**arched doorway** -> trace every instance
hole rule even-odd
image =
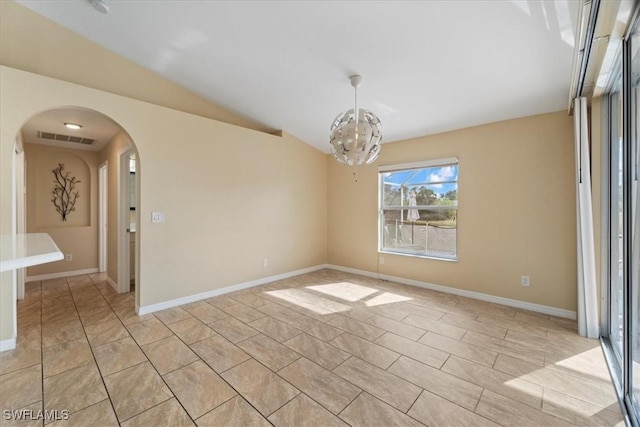
[[[109,117],[95,110],[74,106],[65,106],[46,110],[31,116],[20,129],[18,139],[22,141],[26,173],[26,200],[24,212],[16,212],[16,218],[25,217],[25,232],[44,232],[51,235],[65,255],[65,260],[30,268],[24,280],[42,280],[88,274],[98,274],[118,293],[130,292],[129,271],[138,271],[140,237],[139,226],[134,228],[137,238],[133,246],[128,243],[131,224],[138,224],[139,188],[139,155],[134,142],[125,129]],[[128,158],[135,155],[137,164],[134,188],[129,185],[129,165]],[[140,286],[136,286],[136,296],[131,295],[131,299],[138,300]],[[18,296],[24,283],[18,280]],[[135,256],[128,256],[131,250]]]

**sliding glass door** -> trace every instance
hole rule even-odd
[[[635,22],[622,44],[623,48],[618,60],[616,77],[612,82],[605,104],[605,116],[608,132],[607,150],[608,188],[608,230],[607,264],[608,292],[608,323],[603,335],[607,336],[611,351],[609,359],[617,386],[633,424],[637,426],[640,419],[640,197],[638,193],[640,138],[640,17]]]
[[[629,192],[627,199],[630,206],[628,210],[629,218],[630,238],[628,251],[630,255],[628,272],[631,291],[630,318],[629,317],[630,331],[630,385],[629,389],[638,420],[640,417],[640,369],[640,306],[640,214],[638,190],[639,167],[638,169],[640,111],[639,107],[640,81],[640,19],[637,19],[627,42],[625,54],[627,65],[625,79],[625,92],[628,97],[625,105],[627,112],[625,128],[625,138],[628,142],[627,151],[629,158],[628,164],[630,176],[628,180]]]
[[[621,94],[622,76],[620,75],[609,98],[610,138],[609,163],[610,177],[610,202],[609,211],[610,225],[609,232],[610,240],[609,244],[610,304],[609,335],[614,352],[620,366],[622,366],[623,347],[624,305],[624,248],[623,243],[624,239],[624,173],[623,162],[624,156],[622,132],[623,127],[622,120],[622,98]]]

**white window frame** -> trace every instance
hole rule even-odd
[[[378,167],[378,253],[383,254],[388,254],[430,259],[453,262],[458,262],[458,251],[457,226],[456,227],[456,252],[455,256],[442,256],[426,252],[424,253],[413,253],[401,251],[394,251],[384,247],[384,214],[383,173],[388,172],[395,172],[407,170],[449,166],[454,165],[459,168],[459,162],[457,157],[446,158],[407,163],[390,165],[386,165]],[[456,204],[451,206],[433,206],[428,209],[437,210],[448,210],[454,208],[456,209],[456,223],[457,221],[459,206],[457,201]],[[459,175],[456,181],[456,189],[459,197]]]

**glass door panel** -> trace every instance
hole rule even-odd
[[[610,319],[609,323],[610,329],[609,334],[612,346],[617,357],[620,366],[622,366],[623,345],[624,281],[624,252],[623,248],[624,226],[623,217],[624,199],[623,195],[624,183],[623,141],[622,134],[622,118],[621,75],[614,91],[610,97],[610,174],[610,246],[609,257],[610,269]]]
[[[628,164],[630,176],[628,182],[630,193],[628,197],[630,206],[628,210],[630,217],[630,259],[629,279],[631,287],[630,322],[630,356],[631,360],[629,377],[630,381],[629,389],[637,413],[640,400],[640,327],[639,321],[640,303],[640,291],[639,287],[640,279],[640,210],[637,206],[640,200],[637,194],[638,188],[638,157],[640,116],[639,111],[640,77],[640,20],[636,20],[634,27],[628,42],[628,80],[629,84],[626,93],[629,98],[627,120],[628,144],[629,160]]]

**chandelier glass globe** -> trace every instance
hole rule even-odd
[[[380,129],[380,121],[374,113],[368,110],[363,109],[359,109],[358,119],[354,114],[355,109],[350,109],[337,116],[332,125],[330,135],[331,153],[338,162],[351,166],[355,165],[370,164],[376,160],[380,152],[380,144],[382,137]],[[358,123],[356,127],[356,120]]]
[[[349,79],[354,90],[354,107],[338,115],[332,123],[330,134],[330,150],[335,159],[339,162],[353,167],[353,173],[357,183],[357,166],[374,162],[379,155],[382,136],[380,129],[380,121],[374,113],[368,110],[358,108],[357,95],[357,90],[363,79],[360,75],[352,75]]]

